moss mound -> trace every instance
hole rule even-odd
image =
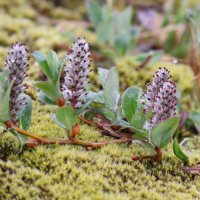
[[[158,199],[191,199],[198,198],[200,194],[200,177],[191,175],[182,171],[177,167],[186,165],[173,154],[171,143],[163,152],[163,159],[159,162],[154,162],[150,160],[145,160],[141,162],[131,160],[132,155],[146,155],[150,153],[149,150],[137,144],[128,145],[124,144],[118,145],[114,144],[92,151],[87,151],[84,147],[65,145],[65,146],[57,144],[53,145],[39,146],[33,149],[28,148],[21,153],[16,153],[19,147],[19,143],[17,139],[9,133],[1,130],[1,140],[0,145],[1,149],[0,172],[0,199],[96,199]],[[52,121],[50,117],[53,113],[55,107],[45,106],[34,100],[32,120],[29,130],[32,132],[45,137],[54,138],[67,139],[65,132],[57,125]],[[95,142],[112,138],[100,135],[98,130],[85,124],[81,123],[81,131],[78,138]],[[199,152],[196,150],[190,154],[189,166],[193,166],[199,158]]]

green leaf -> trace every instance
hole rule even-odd
[[[149,122],[150,122],[150,118],[153,116],[154,116],[152,112],[153,109],[152,108],[147,112],[146,117],[146,121]]]
[[[20,142],[21,148],[21,150],[24,145],[25,145],[28,138],[28,136],[22,134],[17,132],[16,129],[12,128],[14,129],[10,129],[9,131],[18,138]]]
[[[104,20],[108,19],[112,17],[112,10],[106,6],[105,5],[102,9],[102,14],[103,20]]]
[[[93,24],[96,29],[97,27],[102,20],[103,20],[103,16],[100,5],[97,3],[93,1],[89,1],[87,2],[87,6],[91,19]]]
[[[140,64],[141,63],[145,60],[146,60],[148,56],[152,56],[151,60],[148,62],[148,65],[153,64],[160,60],[161,56],[162,57],[164,53],[163,51],[150,51],[147,53],[140,54],[140,56],[136,58],[136,62],[137,60]]]
[[[140,33],[140,31],[139,27],[135,26],[132,26],[130,30],[130,36],[134,38],[138,38]]]
[[[122,101],[123,110],[126,117],[129,121],[130,121],[132,117],[136,112],[138,104],[138,102],[140,98],[141,90],[139,88],[133,87],[131,87],[127,89],[124,93]]]
[[[67,131],[69,129],[61,123],[57,118],[55,114],[50,117],[62,128]]]
[[[134,140],[134,143],[137,143],[142,145],[146,147],[151,149],[151,151],[152,149],[154,153],[155,152],[156,154],[156,152],[153,146],[151,146],[151,145],[144,142],[138,140]]]
[[[124,35],[129,35],[130,31],[131,24],[132,14],[132,7],[127,7],[124,11],[120,12],[116,11],[114,17],[116,25],[118,29],[117,30],[119,34]]]
[[[1,113],[0,114],[0,122],[5,122],[9,120],[11,118],[7,115],[9,114]]]
[[[151,134],[151,142],[156,146],[161,147],[159,148],[164,148],[169,142],[172,136],[172,135],[175,131],[177,127],[180,120],[180,117],[175,117],[166,120],[157,125],[153,130]]]
[[[54,84],[56,85],[56,84],[58,77],[57,61],[58,62],[57,54],[52,50],[48,52],[47,57],[47,62],[50,74],[50,77]]]
[[[109,110],[105,108],[96,107],[95,109],[94,107],[94,111],[99,114],[103,114],[111,123],[115,123],[116,119],[117,120],[114,114]]]
[[[60,97],[59,91],[57,89],[52,83],[48,82],[40,82],[34,85],[40,90],[51,100],[57,102],[59,97]]]
[[[192,120],[194,124],[196,129],[197,129],[198,132],[200,132],[200,113],[196,112],[192,113],[189,114],[189,119],[191,119]]]
[[[56,105],[58,104],[54,101],[53,101],[47,97],[44,93],[40,92],[38,97],[39,97],[40,100],[45,103],[52,105]]]
[[[142,130],[143,129],[143,125],[144,125],[146,121],[145,114],[144,115],[143,111],[141,111],[139,112],[134,115],[133,116],[131,119],[130,124],[131,126],[137,129]]]
[[[112,19],[108,19],[108,20],[103,21],[98,25],[97,30],[97,38],[100,45],[101,43],[101,45],[106,43],[107,42],[113,46],[114,44],[115,38],[115,34],[114,30],[115,30],[114,24]]]
[[[120,106],[117,111],[117,120],[122,120],[124,118],[124,114],[123,111],[122,106]]]
[[[107,106],[109,110],[110,110],[114,113],[117,110],[118,106],[117,106],[119,98],[120,98],[119,89],[119,80],[118,71],[117,67],[112,67],[108,74],[105,82],[104,91],[104,99]]]
[[[89,83],[85,86],[86,92],[87,93],[89,93],[91,89],[91,83]],[[86,82],[89,82],[90,80],[90,78],[88,78],[87,77]]]
[[[174,136],[177,140],[178,138],[179,132],[179,128],[178,126],[175,132],[175,136]]]
[[[91,102],[90,107],[94,109],[95,108],[103,108],[104,107],[102,103],[96,102]]]
[[[149,139],[148,134],[148,133],[142,130],[137,129],[131,126],[123,126],[125,127],[121,127],[121,129],[129,128],[135,132],[136,134],[134,136],[137,134],[139,135],[140,134],[144,136],[146,136],[147,140],[149,140],[148,137]]]
[[[4,91],[6,91],[9,84],[8,77],[8,70],[6,70],[2,72],[0,76],[0,81],[3,87]]]
[[[149,140],[148,135],[148,133],[147,135],[144,131],[144,133],[138,133],[132,136],[133,139],[142,139],[148,141]]]
[[[0,126],[3,126],[5,128],[8,126],[4,125],[6,124],[0,121]]]
[[[70,136],[72,133],[72,127],[76,124],[77,120],[77,117],[76,112],[74,108],[70,106],[66,106],[68,107],[60,107],[58,108],[56,113],[56,117],[60,123],[64,125],[64,126],[68,128]]]
[[[104,103],[104,94],[103,90],[101,90],[97,93],[95,93],[93,101],[101,103]]]
[[[3,86],[1,82],[0,83],[0,112],[1,110],[1,106],[5,95],[5,91]]]
[[[188,160],[189,159],[187,155],[185,155],[185,154],[181,149],[176,138],[174,138],[173,147],[174,154],[180,159],[183,160]]]
[[[126,35],[120,35],[116,38],[115,43],[116,44],[114,44],[116,52],[121,55],[125,55],[127,49],[130,43],[130,37],[129,37]]]
[[[92,119],[90,118],[96,119],[97,118],[92,109],[90,109],[86,110],[86,112],[84,113],[84,117],[88,119]]]
[[[102,85],[103,89],[105,84],[105,83],[107,75],[108,75],[109,71],[109,70],[101,68],[98,68],[98,73],[99,73]]]
[[[114,123],[117,125],[119,125],[123,127],[121,129],[127,128],[129,125],[130,124],[126,121],[122,120],[118,120]]]
[[[90,91],[90,93],[89,94],[85,96],[83,100],[85,104],[82,104],[82,106],[76,110],[76,113],[78,117],[84,110],[85,110],[87,106],[89,106],[92,101],[93,101],[94,97],[94,92]]]
[[[132,13],[133,15],[132,10],[134,8],[130,7],[127,7],[122,13],[122,18],[121,16],[122,22],[122,27],[119,29],[122,31],[126,30],[129,31],[131,23],[132,17]]]
[[[9,85],[5,94],[4,97],[0,110],[1,113],[5,113],[8,114],[10,110],[9,107],[9,105],[10,93],[15,80],[13,80]]]
[[[57,89],[59,90],[60,88],[60,79],[62,68],[68,57],[68,55],[66,55],[62,57],[60,61],[57,69],[58,71],[57,72],[57,76],[56,85],[58,85]]]
[[[18,120],[18,124],[21,129],[28,130],[29,127],[31,122],[32,106],[32,102],[31,98],[28,95],[22,94],[18,97],[21,99],[24,98],[26,99],[21,102],[26,103],[28,103],[22,107],[17,113]]]
[[[47,60],[46,54],[43,53],[38,51],[36,51],[32,54],[42,69],[43,71],[47,76],[47,77],[51,78],[51,76],[48,65]]]
[[[164,51],[155,51],[152,58],[151,59],[148,64],[149,65],[153,64],[158,62],[164,54]]]

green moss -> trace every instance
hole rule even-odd
[[[16,154],[19,143],[10,133],[1,131],[0,136],[0,146],[3,153],[1,155],[3,160],[0,160],[0,199],[12,199],[16,197],[19,199],[67,199],[106,199],[159,199],[190,199],[197,198],[200,194],[200,176],[195,177],[178,169],[178,166],[184,166],[184,163],[174,156],[171,143],[163,152],[163,159],[159,162],[154,162],[150,160],[145,160],[141,162],[131,160],[132,155],[146,155],[150,153],[149,150],[137,144],[128,145],[124,144],[118,145],[112,144],[93,151],[87,151],[86,148],[80,146],[60,145],[57,144],[53,145],[39,146],[33,149],[28,148],[19,154]],[[50,118],[56,107],[53,106],[43,105],[37,101],[33,101],[33,112],[31,124],[29,131],[45,137],[54,138],[67,139],[66,133],[57,125]],[[80,122],[81,131],[78,138],[95,142],[112,138],[100,135],[99,130],[84,123]],[[196,150],[190,153],[190,157],[189,166],[193,166],[199,158],[199,151]]]

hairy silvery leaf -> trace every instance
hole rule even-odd
[[[51,78],[51,76],[47,61],[47,57],[46,54],[43,53],[38,51],[35,51],[33,54],[34,57],[42,69],[43,71],[50,80]]]
[[[13,80],[9,85],[5,93],[4,94],[3,98],[2,100],[1,98],[2,102],[0,102],[0,113],[9,114],[10,110],[9,109],[9,103],[10,93],[15,80]]]
[[[87,2],[87,6],[91,19],[93,24],[96,29],[99,24],[103,19],[103,14],[101,10],[101,8],[99,4],[93,1],[89,1]]]
[[[139,88],[133,87],[131,87],[127,89],[124,93],[122,101],[123,110],[126,117],[129,121],[130,121],[132,117],[136,112],[138,106],[139,100],[140,102],[141,90]]]
[[[114,23],[112,18],[105,20],[99,23],[98,27],[97,28],[97,36],[99,44],[106,44],[104,43],[108,42],[112,45],[114,45],[115,39],[115,30]]]
[[[109,72],[109,70],[101,68],[98,68],[98,73],[99,73],[102,85],[103,89],[104,87],[105,81],[107,76]]]
[[[44,93],[40,92],[38,96],[41,101],[47,104],[53,105],[57,105],[58,104],[54,101],[53,101],[47,97]]]
[[[60,96],[60,92],[57,89],[53,83],[47,82],[40,82],[34,85],[40,90],[51,100],[55,102],[57,102]]]
[[[21,99],[25,98],[22,102],[27,104],[23,106],[17,113],[18,121],[18,125],[21,129],[28,130],[29,127],[31,122],[32,106],[32,102],[31,98],[28,95],[22,94],[18,97]]]
[[[62,57],[59,63],[57,70],[57,79],[55,81],[57,89],[60,90],[60,79],[61,73],[63,66],[66,61],[68,57],[68,55],[66,55]]]
[[[138,129],[134,128],[133,130],[137,133],[131,137],[134,139],[142,139],[148,141],[149,141],[149,137],[148,133]]]
[[[134,115],[133,116],[131,119],[130,123],[132,127],[137,128],[135,129],[143,130],[143,126],[145,123],[146,122],[145,115],[143,112],[144,111],[140,111]]]
[[[115,113],[118,108],[118,101],[120,97],[119,90],[119,80],[118,71],[117,67],[112,67],[108,74],[106,78],[104,89],[104,97],[105,103],[108,109]]]
[[[104,115],[110,122],[114,124],[117,120],[117,119],[113,113],[109,110],[105,108],[95,107],[97,108],[93,108],[96,113]]]
[[[9,84],[8,77],[8,70],[6,70],[2,72],[0,76],[0,81],[1,85],[0,88],[2,86],[4,90],[5,91],[6,91]],[[1,92],[1,88],[0,90]]]
[[[152,108],[147,112],[146,117],[146,121],[149,122],[150,122],[151,117],[154,116],[152,110]]]
[[[53,83],[56,85],[56,84],[58,77],[58,72],[57,63],[58,61],[57,54],[52,50],[48,52],[47,57],[47,62],[50,74],[50,77]]]
[[[151,140],[152,144],[161,148],[164,148],[169,142],[172,136],[172,135],[175,131],[177,127],[180,120],[180,117],[173,117],[175,118],[170,118],[162,122],[156,126],[153,130],[151,134]]]
[[[130,43],[130,37],[127,35],[120,35],[116,38],[115,43],[116,44],[114,44],[116,52],[121,55],[125,55],[127,49]]]
[[[124,117],[125,116],[123,112],[122,106],[120,106],[117,111],[117,120],[122,120]]]
[[[74,108],[70,106],[66,106],[68,107],[59,107],[56,112],[56,117],[60,123],[64,125],[66,127],[67,127],[69,131],[69,134],[71,137],[72,133],[72,128],[77,122],[77,117],[76,112]]]
[[[67,131],[69,129],[67,127],[60,122],[57,118],[55,114],[50,117],[62,128]]]

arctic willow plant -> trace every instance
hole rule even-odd
[[[139,130],[137,134],[132,137],[137,140],[135,141],[154,149],[158,155],[140,156],[142,157],[133,156],[133,160],[141,160],[147,158],[152,158],[157,161],[162,158],[161,148],[163,148],[169,143],[172,138],[173,133],[178,129],[178,124],[181,118],[177,117],[173,117],[176,115],[176,107],[177,103],[176,92],[176,84],[169,80],[171,75],[169,77],[169,72],[166,68],[162,69],[161,66],[158,71],[153,76],[153,83],[147,83],[147,92],[143,93],[144,100],[143,105],[144,103],[145,108],[137,114],[134,117],[133,123],[131,125],[139,129],[139,126],[137,126],[137,122],[140,122],[140,127],[143,130]],[[188,158],[181,150],[179,146],[176,138],[175,137],[173,146],[174,152],[176,156],[183,160],[188,159]],[[141,117],[141,120],[137,121],[137,115]],[[146,120],[142,119],[146,118]]]
[[[151,158],[158,162],[162,157],[161,148],[164,148],[168,144],[172,137],[172,135],[178,127],[179,117],[174,117],[176,113],[177,98],[176,97],[176,85],[170,79],[169,72],[165,67],[164,69],[160,68],[153,77],[153,82],[147,84],[147,92],[142,93],[142,92],[139,88],[133,87],[128,88],[124,93],[121,100],[118,89],[119,84],[118,79],[117,67],[112,67],[110,71],[100,68],[99,71],[100,77],[102,82],[103,90],[98,93],[94,100],[99,102],[93,102],[89,105],[89,109],[85,110],[84,116],[90,120],[103,130],[102,134],[112,136],[118,138],[133,138],[133,142],[136,142],[151,148],[157,155],[141,156],[143,157],[133,156],[133,160],[141,160],[147,158]],[[186,155],[181,150],[175,137],[173,145],[173,149],[176,156],[183,160],[188,159]],[[141,94],[145,98],[141,99]],[[97,117],[99,121],[96,120]]]
[[[27,61],[30,59],[26,56],[28,51],[25,47],[25,44],[20,44],[16,41],[16,45],[11,44],[11,49],[7,55],[7,59],[5,62],[6,69],[0,76],[0,121],[1,125],[9,128],[12,133],[17,136],[20,141],[21,145],[24,145],[28,137],[21,134],[16,131],[15,126],[17,125],[21,128],[27,130],[30,124],[32,105],[30,97],[24,94],[23,93],[27,86],[26,84],[22,84],[26,76],[26,70],[28,66]],[[23,111],[27,115],[22,115]]]
[[[0,76],[0,125],[8,128],[10,132],[17,136],[20,141],[22,147],[25,143],[32,147],[41,144],[53,144],[55,143],[80,145],[85,146],[89,149],[95,149],[111,143],[128,143],[137,142],[150,148],[156,152],[156,155],[142,156],[133,156],[133,160],[141,160],[147,158],[151,158],[156,161],[160,160],[162,156],[161,149],[167,145],[176,129],[180,118],[174,116],[176,113],[176,88],[175,84],[169,81],[170,77],[167,69],[159,69],[154,76],[152,83],[147,84],[147,92],[143,94],[143,104],[140,98],[142,94],[142,90],[135,87],[128,88],[124,93],[121,100],[119,90],[119,80],[117,67],[114,67],[109,70],[99,69],[100,78],[102,82],[103,90],[96,93],[90,91],[90,87],[89,70],[91,60],[88,59],[91,54],[89,50],[90,45],[83,39],[78,38],[78,41],[73,46],[70,54],[64,56],[59,63],[55,51],[50,51],[47,55],[41,52],[34,52],[33,55],[49,80],[47,81],[34,84],[40,90],[39,99],[48,104],[58,106],[56,112],[51,118],[66,131],[69,140],[50,139],[41,137],[27,131],[30,124],[32,107],[30,96],[23,94],[28,85],[22,83],[26,77],[27,59],[26,55],[28,51],[23,44],[12,45],[5,62],[6,70]],[[103,130],[103,133],[120,139],[96,143],[80,140],[76,137],[79,132],[78,118]],[[181,160],[189,159],[181,150],[175,137],[173,146],[174,152]],[[64,68],[65,71],[63,83],[60,85],[61,71],[68,57],[70,62]]]
[[[7,55],[7,59],[5,62],[6,69],[8,72],[8,82],[11,83],[14,79],[14,83],[11,90],[10,98],[9,102],[10,114],[11,119],[14,124],[17,124],[18,120],[17,113],[23,106],[27,104],[27,102],[25,103],[22,101],[26,99],[24,98],[18,98],[19,95],[22,94],[27,87],[27,84],[22,84],[26,76],[26,70],[29,65],[27,63],[28,58],[26,56],[28,51],[25,47],[25,43],[20,44],[16,41],[16,45],[11,44],[11,49],[10,51]]]

